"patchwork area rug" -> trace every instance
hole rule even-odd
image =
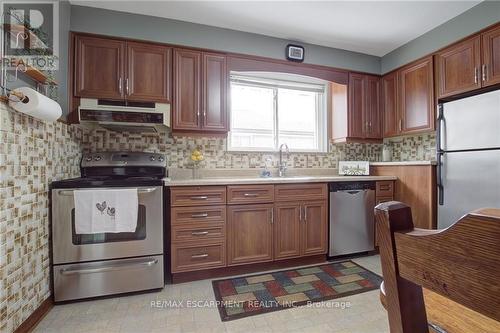
[[[280,310],[365,292],[379,288],[382,278],[374,273],[360,266],[349,260],[349,261],[338,262],[309,267],[221,280],[216,280],[212,282],[215,295],[222,321],[227,321],[263,313]]]

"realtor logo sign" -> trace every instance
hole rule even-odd
[[[59,27],[58,23],[59,13],[59,3],[55,1],[0,1],[1,6],[2,30],[2,60],[4,65],[8,68],[12,69],[21,64],[29,65],[42,70],[56,70],[58,66]]]

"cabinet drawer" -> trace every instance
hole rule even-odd
[[[201,245],[198,243],[194,243],[187,245],[178,246],[175,244],[172,245],[172,272],[190,271],[211,268],[222,267],[226,266],[225,242],[213,242]]]
[[[172,226],[172,242],[193,241],[200,241],[210,239],[224,239],[225,235],[225,224],[199,224],[201,225],[187,227],[183,226]]]
[[[171,206],[194,206],[218,204],[226,204],[226,190],[225,186],[194,186],[192,187],[177,187],[171,188]]]
[[[171,207],[171,225],[182,225],[188,223],[198,223],[198,224],[215,222],[224,223],[226,219],[226,206],[199,206],[195,207]]]
[[[380,182],[376,182],[376,196],[379,197],[392,197],[394,192],[393,185],[393,181],[378,181]]]
[[[260,203],[273,202],[274,200],[274,185],[244,185],[240,186],[227,186],[227,200],[228,204]]]
[[[392,196],[388,197],[376,197],[376,203],[377,205],[381,203],[392,201],[394,200]]]
[[[323,183],[317,184],[297,184],[275,185],[275,201],[284,201],[307,200],[328,200],[327,184]]]

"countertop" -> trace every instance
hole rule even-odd
[[[334,182],[353,181],[374,181],[395,180],[398,178],[394,176],[334,176],[322,175],[302,176],[275,177],[270,177],[266,178],[256,177],[206,177],[195,179],[172,179],[166,178],[164,182],[166,186],[191,186],[214,185],[233,185],[256,184],[277,184],[300,183]]]
[[[429,165],[437,165],[436,161],[398,161],[396,162],[370,162],[370,166],[410,166]]]

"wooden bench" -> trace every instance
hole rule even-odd
[[[469,213],[449,228],[442,230],[427,230],[414,228],[410,208],[404,204],[393,201],[380,204],[375,208],[378,237],[384,281],[381,287],[381,300],[388,312],[391,333],[411,333],[444,331],[449,333],[500,332],[500,209],[482,209]]]

